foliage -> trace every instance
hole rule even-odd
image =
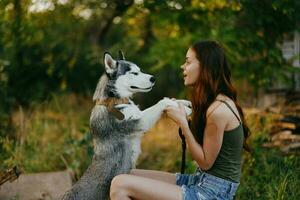
[[[295,30],[300,29],[296,19],[298,15],[296,9],[300,6],[299,1],[288,1],[274,0],[276,1],[265,0],[261,1],[257,0],[249,1],[245,0],[240,2],[243,7],[236,22],[236,29],[240,30],[235,32],[235,36],[233,36],[239,40],[234,46],[237,48],[233,48],[239,53],[240,62],[234,63],[243,66],[244,70],[240,71],[241,75],[246,72],[248,74],[249,80],[256,90],[261,87],[269,85],[274,81],[274,78],[285,76],[284,72],[289,65],[284,60],[280,48],[280,44],[283,40],[283,36],[287,33],[293,32]]]
[[[59,1],[49,0],[47,6],[35,1],[6,0],[1,2],[0,21],[1,43],[0,60],[9,63],[5,70],[7,81],[6,86],[0,85],[2,90],[7,91],[5,98],[11,99],[10,105],[28,105],[32,101],[45,99],[51,92],[68,91],[90,94],[102,70],[101,65],[102,53],[106,50],[110,50],[115,54],[118,49],[123,49],[129,58],[155,74],[166,77],[169,72],[174,77],[161,81],[161,85],[169,82],[179,88],[175,91],[167,89],[167,94],[176,95],[183,87],[177,82],[180,75],[178,68],[183,61],[185,52],[191,43],[201,39],[214,39],[220,41],[226,49],[236,78],[247,78],[256,90],[261,87],[269,84],[272,77],[279,75],[285,76],[282,69],[287,65],[283,59],[278,45],[282,40],[284,34],[299,28],[297,11],[299,7],[298,1],[292,0],[283,1],[279,0],[273,1],[268,0],[240,1],[225,0],[215,1],[181,0],[153,1],[108,1],[80,0]],[[161,98],[162,92],[156,90],[155,99]],[[43,10],[37,5],[44,6]]]

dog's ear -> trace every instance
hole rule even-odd
[[[115,70],[116,66],[116,62],[108,52],[105,52],[104,55],[104,61],[105,69],[106,73],[110,74]]]
[[[125,60],[124,54],[123,54],[122,50],[119,50],[119,60]]]

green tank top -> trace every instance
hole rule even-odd
[[[226,104],[237,118],[240,122],[240,125],[234,129],[229,131],[224,131],[223,142],[222,141],[221,149],[213,165],[209,170],[205,171],[205,172],[218,177],[235,182],[240,182],[241,171],[242,153],[244,137],[244,133],[242,124],[240,120],[228,103],[224,101],[221,101]]]

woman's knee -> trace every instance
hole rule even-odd
[[[120,197],[123,197],[127,195],[128,193],[127,187],[125,187],[129,184],[127,184],[128,176],[127,174],[121,174],[114,177],[111,182],[110,191],[110,197],[113,199],[120,199]]]
[[[137,175],[141,173],[138,172],[141,170],[135,169],[131,169],[129,173],[129,174],[133,175]]]
[[[128,180],[127,174],[121,174],[116,176],[112,179],[111,184],[111,188],[115,188],[115,187],[117,188],[124,187],[126,183],[126,180]]]

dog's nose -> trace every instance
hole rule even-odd
[[[153,84],[155,81],[155,77],[152,76],[150,79],[150,80]]]

